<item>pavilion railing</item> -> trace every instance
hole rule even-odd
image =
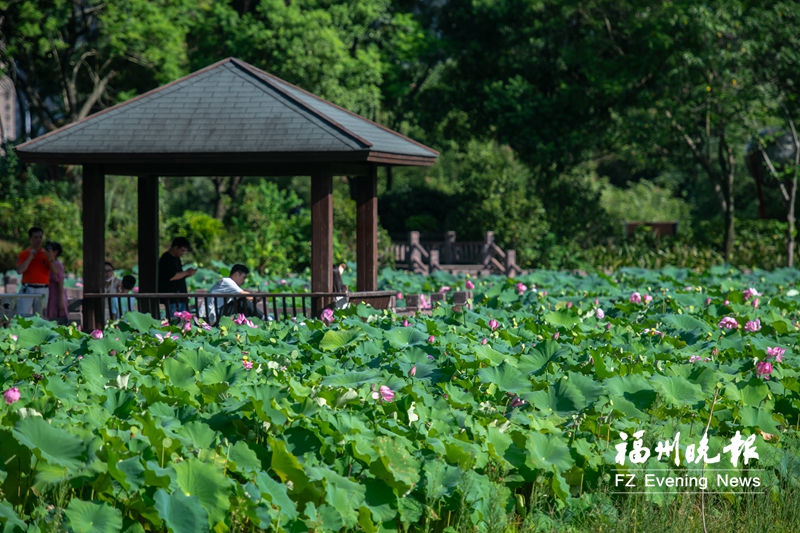
[[[243,294],[180,293],[84,293],[83,298],[84,303],[101,300],[106,318],[113,316],[115,311],[120,314],[132,310],[150,314],[157,318],[166,317],[171,304],[177,307],[183,302],[187,311],[208,321],[210,306],[213,302],[217,323],[222,316],[233,316],[241,313],[252,316],[260,314],[265,318],[270,317],[276,320],[291,318],[312,316],[314,309],[332,307],[343,298],[346,302],[356,304],[364,302],[377,309],[387,309],[391,307],[396,293],[392,291],[374,291],[370,292],[336,293],[270,293],[254,292]]]

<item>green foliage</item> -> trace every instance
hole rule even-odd
[[[240,203],[234,207],[230,220],[229,232],[224,239],[222,259],[231,263],[240,262],[263,275],[267,273],[283,273],[301,270],[310,264],[310,248],[309,244],[311,232],[309,210],[301,209],[295,216],[289,213],[301,203],[293,192],[279,189],[274,183],[261,182],[256,185],[246,185],[242,191]]]
[[[80,271],[82,267],[82,230],[80,212],[74,203],[63,200],[56,196],[36,196],[28,198],[23,197],[4,200],[0,200],[0,234],[18,247],[17,254],[30,245],[27,230],[33,226],[43,227],[45,239],[59,242],[64,249],[61,259],[66,271]],[[16,254],[13,254],[13,265],[0,265],[3,271],[16,267]]]
[[[370,530],[401,520],[408,532],[443,531],[448,523],[457,531],[489,531],[494,523],[517,524],[520,531],[533,529],[529,521],[546,514],[554,531],[580,527],[625,530],[629,497],[645,510],[651,505],[679,511],[689,495],[640,486],[645,495],[609,495],[622,488],[611,480],[624,469],[614,460],[621,432],[645,431],[644,445],[649,448],[680,433],[680,445],[697,444],[707,423],[711,457],[737,433],[754,436],[759,458],[727,472],[737,476],[758,475],[769,491],[770,509],[795,509],[799,411],[798,272],[791,270],[745,274],[725,267],[702,272],[671,268],[662,270],[624,269],[609,275],[580,276],[541,270],[514,280],[497,277],[476,281],[474,309],[458,311],[442,305],[425,315],[402,317],[358,307],[336,311],[331,325],[314,319],[241,325],[229,321],[223,328],[168,326],[130,313],[98,340],[76,328],[17,318],[1,338],[0,389],[19,388],[20,400],[0,408],[0,526],[12,531],[21,523],[45,531],[61,518],[69,530],[96,533],[143,530],[231,531],[250,521],[251,531]],[[682,453],[679,466],[654,454],[647,466],[677,477],[697,473]],[[755,375],[754,362],[769,360],[766,349],[777,345],[787,350],[767,380]],[[729,500],[749,505],[748,494],[732,494],[726,501],[707,500],[723,521],[739,514]],[[761,304],[754,308],[742,295],[749,286],[759,290]],[[735,317],[741,326],[722,332],[717,324],[723,316]],[[628,300],[634,290],[654,297],[639,305]],[[748,332],[741,324],[759,318],[761,330]],[[531,288],[521,293],[513,288],[519,280]],[[730,468],[728,452],[721,452],[724,468]],[[253,368],[244,367],[243,351]]]
[[[192,244],[195,256],[199,258],[218,257],[221,250],[221,243],[226,234],[225,227],[222,222],[202,212],[187,210],[181,216],[169,218],[163,226],[162,242],[168,243],[176,236],[186,236]]]
[[[601,202],[603,208],[616,222],[633,221],[679,221],[679,227],[690,226],[691,220],[690,212],[691,206],[685,201],[675,197],[669,189],[660,187],[649,181],[642,181],[635,184],[631,184],[625,189],[618,188],[608,184],[603,188]]]

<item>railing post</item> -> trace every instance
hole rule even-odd
[[[420,234],[416,231],[411,231],[409,234],[409,268],[413,273],[424,274],[426,273],[422,259],[422,255],[420,241]]]
[[[493,256],[493,252],[492,248],[494,243],[494,235],[493,231],[486,231],[483,245],[482,260],[482,265],[484,269],[491,269],[491,260]]]
[[[505,267],[505,275],[510,278],[513,278],[521,272],[519,268],[516,263],[516,254],[515,250],[506,250]]]
[[[439,250],[432,249],[429,253],[429,273],[432,273],[436,271],[441,270],[441,265],[439,261]]]
[[[453,264],[456,262],[455,257],[455,253],[456,231],[447,231],[445,235],[444,250],[444,260],[445,264]]]

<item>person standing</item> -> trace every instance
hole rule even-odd
[[[43,237],[43,229],[39,227],[31,227],[28,232],[31,246],[19,254],[16,272],[22,275],[22,282],[19,292],[20,294],[47,295],[50,278],[50,259],[42,247]],[[17,303],[17,313],[22,316],[30,316],[45,310],[45,304],[38,298],[18,298]]]
[[[187,293],[186,279],[196,273],[196,269],[192,268],[183,271],[181,259],[187,252],[191,251],[191,243],[184,237],[176,237],[172,242],[171,248],[160,257],[158,265],[158,293]],[[171,319],[176,311],[185,311],[187,307],[187,299],[166,300],[167,308],[167,318]]]
[[[121,293],[120,287],[121,288],[120,280],[115,276],[115,272],[113,264],[109,262],[105,262],[104,269],[105,274],[104,285],[104,293],[109,294]],[[109,305],[104,307],[105,320],[114,319],[119,318],[119,312],[115,305],[115,301],[111,300]]]
[[[64,284],[65,274],[63,266],[59,259],[63,251],[62,246],[57,242],[49,242],[45,248],[45,252],[48,254],[50,270],[47,301],[45,317],[50,320],[54,320],[65,325],[68,315],[68,304]]]

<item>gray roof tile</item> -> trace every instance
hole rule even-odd
[[[243,153],[296,152],[362,152],[366,150],[435,159],[436,152],[325,101],[240,61],[229,59],[154,91],[17,147],[21,153],[38,154],[147,154],[236,152]]]

